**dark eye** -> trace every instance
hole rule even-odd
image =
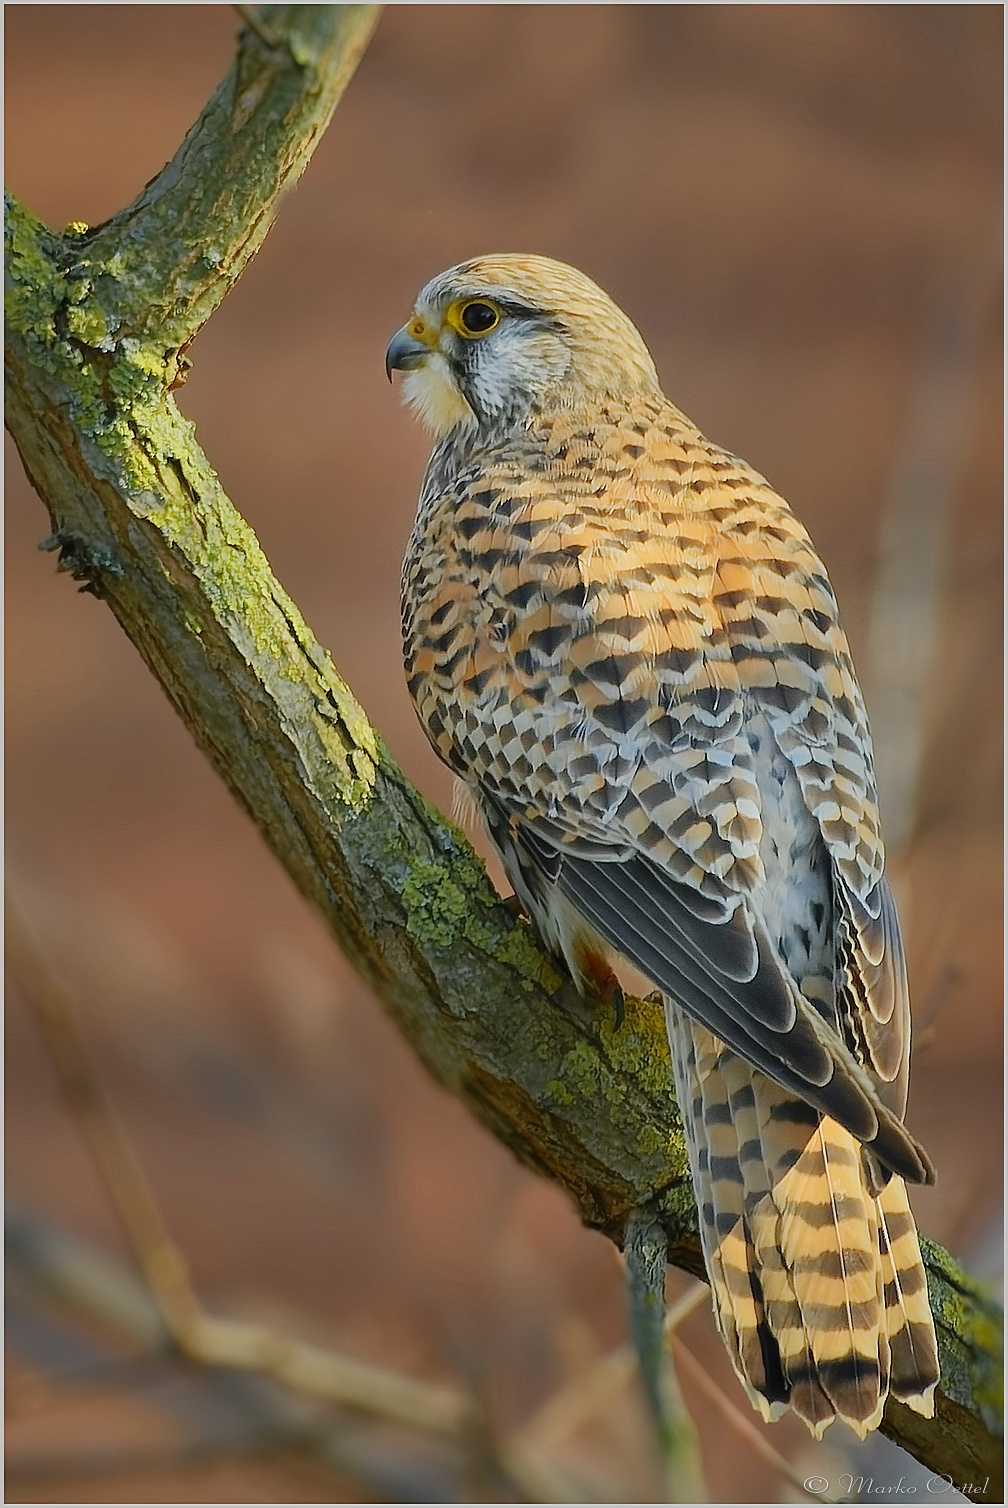
[[[478,300],[473,300],[465,305],[461,311],[460,316],[461,324],[468,333],[475,335],[486,333],[499,323],[500,317],[498,310],[490,303]]]

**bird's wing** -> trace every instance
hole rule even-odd
[[[548,915],[559,892],[602,940],[626,958],[718,1038],[784,1088],[833,1117],[875,1152],[880,1162],[913,1182],[930,1181],[934,1175],[926,1155],[900,1123],[901,1108],[891,1106],[841,1036],[798,991],[746,900],[729,917],[641,853],[626,857],[591,857],[551,843],[534,824],[513,817],[484,789],[481,794],[489,830],[514,879],[516,867],[538,913]]]
[[[910,1001],[904,949],[895,903],[887,880],[883,875],[877,883],[879,914],[876,918],[839,882],[834,885],[836,919],[835,940],[836,998],[843,1014],[841,1025],[845,1039],[869,1069],[885,1104],[902,1118],[907,1104],[910,1043]]]
[[[764,506],[762,526],[742,535],[736,528],[727,532],[719,554],[716,601],[732,646],[732,656],[747,697],[764,712],[775,742],[795,771],[805,807],[815,821],[831,863],[835,958],[834,986],[840,1027],[846,1045],[871,1076],[884,1102],[900,1116],[905,1111],[910,1047],[909,997],[904,951],[895,904],[883,870],[884,863],[871,739],[865,710],[830,583],[804,531],[780,502]]]

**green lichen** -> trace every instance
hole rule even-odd
[[[61,262],[67,258],[67,246],[8,194],[6,198],[5,243],[6,269],[5,317],[9,333],[19,336],[34,367],[58,379],[63,401],[76,428],[110,465],[109,475],[128,493],[155,487],[157,478],[139,446],[126,414],[114,401],[117,386],[127,394],[139,388],[150,396],[150,369],[158,359],[149,353],[117,354],[100,364],[89,353],[106,353],[114,347],[107,318],[93,294],[93,278],[67,276]]]
[[[496,922],[500,907],[478,859],[463,837],[431,810],[445,858],[411,858],[397,850],[399,877],[396,888],[407,913],[407,931],[424,945],[447,951],[464,940],[512,968],[528,991],[537,986],[552,994],[564,983],[558,971],[536,944],[530,929],[519,923],[502,927]],[[581,1039],[564,1055],[544,1091],[554,1104],[570,1107],[579,1101],[603,1101],[614,1106],[626,1101],[626,1080],[630,1079],[674,1113],[674,1091],[664,1012],[657,1002],[627,998],[622,1022],[617,1028],[614,1011],[595,1013],[598,1040]],[[635,1130],[641,1155],[668,1157],[677,1146],[673,1124],[643,1124]],[[533,1041],[534,1029],[525,1044],[547,1063],[556,1056],[554,1040],[545,1032],[541,1044]]]
[[[400,891],[407,913],[407,931],[423,944],[449,950],[464,934],[468,907],[466,895],[453,879],[446,865],[437,861],[431,862],[417,861],[412,867]]]
[[[290,735],[303,744],[305,721],[311,724],[328,766],[327,782],[344,806],[359,813],[373,792],[378,758],[376,739],[365,716],[272,573],[253,531],[232,506],[196,441],[195,426],[180,414],[168,389],[169,363],[164,344],[125,335],[117,339],[96,291],[106,272],[117,278],[121,257],[112,256],[106,268],[77,260],[73,277],[60,272],[60,262],[71,260],[68,246],[13,200],[8,199],[5,233],[8,282],[6,312],[8,330],[20,336],[34,365],[57,378],[72,420],[92,454],[92,465],[111,479],[134,513],[154,526],[195,575],[215,617],[253,658],[265,683],[302,682],[315,710],[288,718]],[[185,621],[196,632],[191,614]]]
[[[386,848],[401,860],[396,888],[407,914],[407,929],[422,945],[447,950],[464,940],[484,954],[497,960],[515,974],[520,988],[528,992],[538,988],[551,995],[561,988],[564,980],[523,923],[508,920],[483,866],[463,835],[448,824],[431,804],[424,802],[424,809],[444,857],[436,860],[405,855],[391,838]]]
[[[55,373],[63,363],[54,349],[59,342],[56,326],[56,314],[66,299],[67,285],[51,256],[53,238],[45,226],[28,212],[11,196],[5,194],[5,319],[8,330],[20,335],[25,342],[33,359],[44,371]]]
[[[929,1298],[936,1322],[942,1370],[942,1391],[956,1402],[980,1412],[991,1432],[1001,1435],[1003,1414],[1003,1320],[1000,1305],[942,1248],[921,1235],[920,1243],[928,1280]]]
[[[622,1023],[617,1027],[614,1012],[597,1011],[593,1017],[598,1040],[582,1039],[563,1056],[556,1075],[546,1087],[554,1103],[570,1107],[577,1102],[625,1107],[628,1101],[627,1084],[629,1080],[660,1108],[651,1119],[633,1119],[632,1130],[635,1148],[644,1163],[660,1159],[678,1178],[689,1177],[674,1094],[670,1057],[663,1011],[655,1002],[626,997]]]
[[[144,418],[149,418],[149,432],[145,437],[149,444],[162,418],[162,412],[171,401],[166,391],[168,365],[164,351],[146,346],[137,340],[127,337],[117,343],[115,360],[109,370],[107,382],[109,391],[123,409],[128,410],[138,425]],[[189,424],[190,437],[195,440],[195,427]]]
[[[377,742],[367,718],[304,622],[302,615],[276,581],[253,530],[232,505],[195,441],[195,427],[179,413],[169,396],[154,417],[145,414],[144,444],[158,459],[159,487],[135,501],[135,508],[189,564],[217,620],[242,644],[243,652],[253,658],[265,683],[276,687],[279,702],[285,702],[278,682],[300,682],[310,694],[312,711],[299,707],[296,721],[287,720],[287,730],[294,741],[302,744],[306,716],[323,749],[340,803],[354,813],[361,811],[373,792],[378,764]]]
[[[674,1099],[671,1059],[663,1007],[655,1002],[627,996],[624,1007],[624,1019],[618,1028],[612,1016],[599,1022],[599,1036],[602,1047],[613,1066],[621,1072],[632,1076],[652,1097]]]
[[[65,323],[69,335],[79,342],[98,350],[110,351],[113,347],[108,317],[93,294],[92,281],[87,277],[67,278],[65,296],[66,300]],[[81,370],[92,370],[87,366]]]
[[[596,1100],[600,1098],[613,1105],[619,1104],[624,1098],[621,1084],[595,1046],[589,1042],[582,1040],[566,1053],[560,1065],[557,1076],[562,1083],[584,1100]]]
[[[572,1103],[575,1097],[587,1102],[602,1100],[613,1106],[625,1104],[628,1078],[666,1108],[671,1120],[645,1120],[634,1125],[635,1146],[642,1158],[660,1157],[677,1165],[682,1162],[681,1143],[676,1133],[675,1104],[670,1058],[663,1012],[655,1003],[627,997],[623,1022],[618,1028],[613,1018],[597,1016],[598,1044],[584,1039],[564,1055],[554,1082],[570,1097],[565,1103]]]
[[[649,1157],[655,1155],[667,1156],[674,1153],[676,1145],[675,1133],[650,1123],[641,1126],[636,1135],[636,1146],[642,1156]]]
[[[549,959],[533,941],[527,928],[521,924],[517,924],[495,938],[491,946],[492,955],[516,972],[528,988],[536,986],[553,996],[561,987],[564,980]]]

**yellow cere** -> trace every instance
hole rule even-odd
[[[417,315],[410,320],[406,327],[408,334],[414,339],[434,349],[437,345],[437,332],[427,325],[423,319]]]

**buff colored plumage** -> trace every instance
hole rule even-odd
[[[627,958],[662,990],[716,1319],[748,1396],[768,1420],[791,1406],[817,1435],[837,1416],[862,1433],[878,1425],[888,1392],[929,1415],[939,1366],[924,1274],[903,1180],[931,1180],[929,1159],[904,1127],[910,1035],[909,1003],[899,923],[885,877],[867,719],[829,582],[805,530],[761,475],[711,442],[662,394],[652,359],[634,326],[599,288],[575,269],[537,256],[491,256],[463,264],[432,279],[388,351],[388,365],[406,371],[405,391],[436,437],[403,570],[403,632],[408,685],[431,744],[468,785],[524,907],[583,988],[612,986],[611,959]]]

